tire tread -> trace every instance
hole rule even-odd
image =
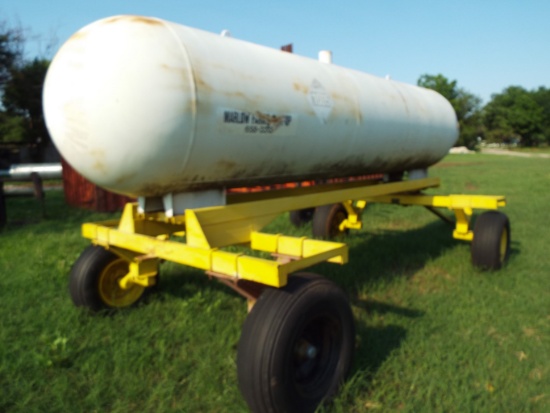
[[[474,228],[474,236],[471,246],[471,255],[473,265],[484,270],[498,270],[507,261],[509,254],[511,234],[509,221],[506,215],[497,211],[486,211],[477,218]],[[501,237],[505,229],[508,235],[506,253],[503,260],[501,259],[500,248]]]

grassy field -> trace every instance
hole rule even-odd
[[[550,412],[550,269],[548,209],[550,202],[550,160],[474,154],[449,156],[430,171],[432,176],[441,176],[443,185],[432,193],[506,194],[508,205],[504,210],[512,222],[512,254],[508,266],[496,273],[483,273],[471,268],[469,244],[453,240],[448,226],[422,208],[372,205],[364,213],[364,229],[345,238],[350,247],[350,263],[342,267],[325,263],[311,269],[334,280],[348,292],[356,319],[357,349],[350,378],[332,404],[321,407],[321,412]],[[238,390],[236,376],[236,349],[247,306],[241,297],[195,270],[167,263],[161,269],[161,287],[146,303],[110,316],[92,316],[73,307],[68,294],[67,273],[88,242],[80,237],[80,223],[115,216],[66,208],[61,192],[49,192],[44,209],[32,198],[8,198],[8,224],[0,236],[0,412],[247,412]],[[294,229],[282,215],[267,230],[308,236],[310,228]]]
[[[536,154],[550,154],[550,146],[542,146],[540,147],[526,147],[514,148],[513,150],[515,151],[527,153]]]

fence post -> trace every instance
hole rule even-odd
[[[5,225],[7,221],[6,206],[5,202],[4,185],[4,181],[0,179],[0,228],[4,226],[6,226]]]
[[[41,203],[42,211],[42,218],[46,218],[45,207],[45,195],[43,187],[43,182],[41,176],[36,172],[32,172],[30,175],[33,185],[34,197]]]

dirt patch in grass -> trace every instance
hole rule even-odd
[[[471,182],[466,182],[465,185],[465,189],[469,191],[471,191],[478,190],[479,189],[478,185],[475,184]]]

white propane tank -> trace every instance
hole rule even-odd
[[[440,160],[454,144],[458,135],[456,115],[448,101],[434,91],[408,85],[228,37],[221,36],[154,18],[134,16],[116,16],[97,21],[74,34],[61,48],[53,60],[47,74],[43,98],[47,126],[60,153],[77,171],[93,182],[115,192],[132,196],[148,197],[276,182],[394,172],[426,168]]]

